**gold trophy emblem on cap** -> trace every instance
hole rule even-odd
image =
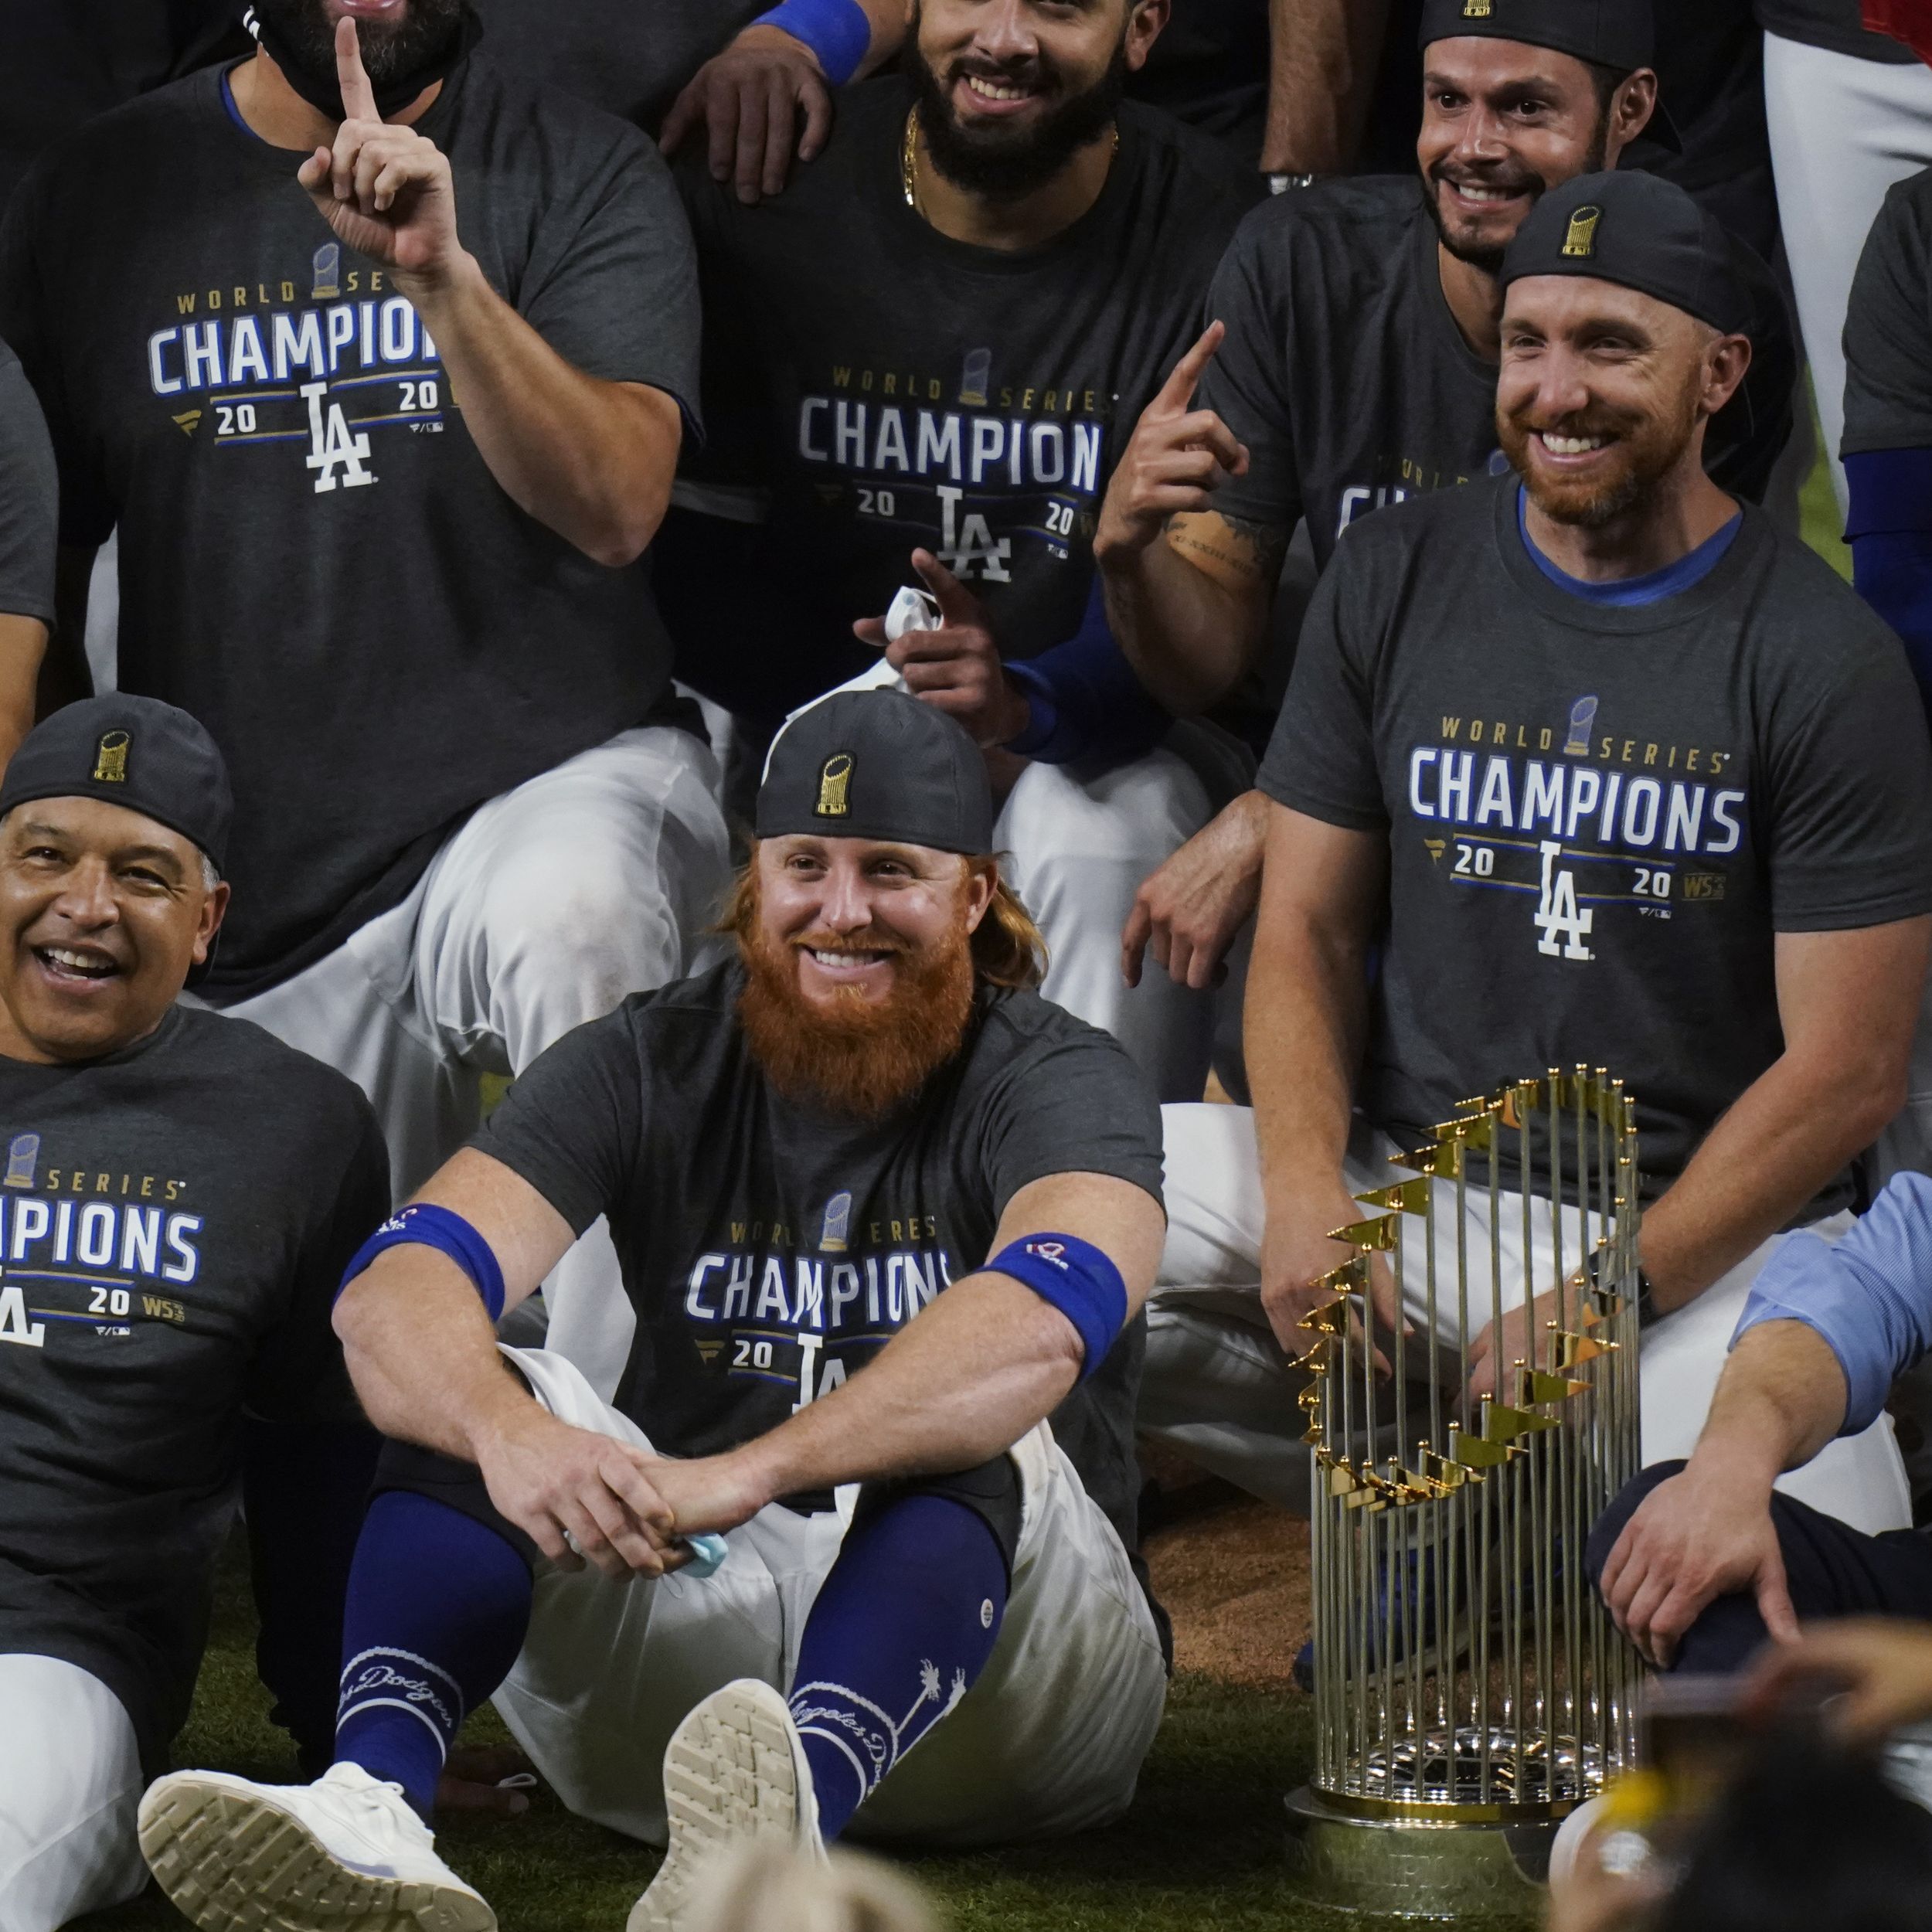
[[[1589,259],[1594,255],[1597,230],[1603,214],[1600,207],[1593,205],[1580,208],[1573,214],[1561,253],[1566,259]]]
[[[816,815],[829,817],[848,815],[849,810],[848,794],[854,762],[852,753],[840,752],[828,758],[821,769]]]
[[[127,778],[127,765],[131,734],[123,729],[105,733],[98,741],[97,762],[91,777],[94,782],[124,783]]]

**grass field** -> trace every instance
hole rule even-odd
[[[1308,1700],[1279,1683],[1285,1646],[1298,1639],[1297,1526],[1246,1505],[1224,1512],[1232,1536],[1209,1529],[1190,1536],[1176,1587],[1185,1620],[1209,1575],[1227,1611],[1260,1593],[1257,1668],[1185,1671],[1175,1684],[1168,1717],[1131,1814],[1115,1828],[1066,1842],[1002,1853],[915,1859],[911,1864],[957,1927],[1030,1932],[1120,1932],[1211,1924],[1233,1932],[1343,1927],[1345,1920],[1297,1904],[1284,1884],[1279,1818],[1281,1793],[1306,1777],[1311,1748]],[[656,1854],[604,1829],[571,1818],[545,1792],[526,1817],[512,1821],[456,1820],[441,1836],[447,1855],[493,1902],[507,1932],[615,1932],[656,1866]],[[231,1550],[192,1719],[178,1743],[178,1760],[280,1780],[294,1774],[282,1737],[267,1721],[267,1701],[253,1675],[253,1625],[243,1563]],[[178,1932],[183,1922],[155,1892],[128,1906],[80,1921],[93,1932]],[[505,1735],[488,1713],[467,1733],[475,1742]]]

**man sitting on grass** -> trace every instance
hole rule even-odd
[[[735,903],[736,959],[582,1026],[538,1059],[482,1131],[352,1261],[335,1318],[370,1416],[392,1437],[350,1579],[335,1764],[314,1785],[277,1787],[208,1771],[163,1778],[142,1804],[141,1845],[170,1896],[207,1932],[272,1926],[284,1932],[488,1932],[494,1913],[437,1855],[426,1824],[444,1757],[467,1713],[488,1698],[572,1811],[669,1849],[631,1920],[634,1932],[682,1925],[701,1855],[734,1835],[824,1842],[845,1831],[961,1845],[1060,1834],[1108,1821],[1126,1809],[1165,1702],[1162,1641],[1130,1555],[1137,1485],[1132,1430],[1146,1296],[1163,1240],[1158,1117],[1152,1095],[1114,1040],[1038,998],[1039,934],[998,876],[985,762],[957,723],[902,693],[840,694],[806,711],[779,740],[758,803],[757,849]],[[638,1321],[614,1405],[552,1352],[498,1348],[492,1328],[598,1215],[608,1216]],[[715,1574],[687,1568],[694,1535],[730,1536]]]

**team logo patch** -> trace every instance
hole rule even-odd
[[[821,771],[816,815],[830,818],[849,815],[849,790],[854,766],[853,756],[847,751],[835,753],[826,760]]]
[[[1592,205],[1580,208],[1573,214],[1561,253],[1564,258],[1585,260],[1592,258],[1596,253],[1597,236],[1603,212],[1600,206]]]
[[[98,741],[96,764],[91,775],[94,783],[125,783],[127,779],[127,764],[131,735],[124,730],[107,732]]]

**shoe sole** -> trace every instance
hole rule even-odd
[[[679,1932],[696,1886],[716,1856],[732,1845],[773,1839],[817,1848],[816,1810],[808,1772],[783,1699],[757,1680],[742,1680],[717,1691],[692,1709],[672,1736],[663,1764],[669,1840],[663,1865],[628,1917],[626,1932]]]
[[[344,1865],[294,1816],[259,1796],[212,1780],[178,1774],[144,1800],[139,1815],[138,1843],[151,1870],[174,1905],[202,1932],[497,1932],[496,1917],[485,1902],[472,1893],[433,1883],[372,1876]]]

